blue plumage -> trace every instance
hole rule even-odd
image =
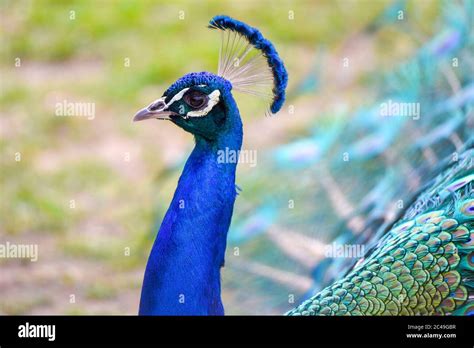
[[[164,96],[173,96],[181,90],[187,87],[195,85],[203,85],[203,84],[216,88],[222,85],[222,90],[229,94],[232,89],[232,84],[225,79],[209,72],[193,72],[185,75],[176,81],[165,91]]]
[[[145,315],[224,315],[222,303],[220,297],[220,269],[223,265],[227,233],[229,227],[236,195],[235,180],[236,163],[218,163],[218,154],[220,150],[239,151],[242,143],[242,125],[237,107],[230,92],[231,86],[226,80],[209,72],[188,74],[177,81],[165,92],[166,99],[171,98],[184,89],[203,84],[212,90],[218,89],[221,93],[222,103],[226,107],[214,109],[207,116],[195,120],[207,123],[212,118],[216,119],[225,118],[220,128],[213,136],[209,134],[203,135],[204,130],[199,127],[210,129],[205,123],[190,125],[194,120],[185,120],[178,116],[173,122],[194,134],[196,145],[186,163],[170,206],[163,220],[149,258],[144,279],[139,314]]]

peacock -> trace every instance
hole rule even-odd
[[[283,62],[272,43],[263,37],[259,30],[222,14],[211,19],[209,28],[221,31],[221,40],[218,73],[203,72],[187,74],[172,84],[161,97],[136,114],[133,121],[157,119],[170,121],[194,136],[195,146],[185,165],[169,208],[163,219],[146,266],[139,309],[139,315],[224,315],[224,308],[221,298],[221,273],[228,244],[238,245],[267,232],[280,215],[275,197],[285,197],[285,187],[264,199],[249,217],[249,223],[237,223],[228,239],[235,201],[240,190],[235,181],[238,154],[242,147],[243,125],[232,90],[260,97],[269,102],[267,114],[276,114],[284,105],[288,76]],[[408,183],[389,170],[375,169],[374,174],[381,178],[357,208],[351,208],[336,217],[343,222],[336,230],[336,239],[342,243],[366,243],[369,247],[354,265],[346,260],[331,260],[311,263],[315,282],[304,296],[310,299],[286,313],[290,315],[372,315],[473,314],[474,280],[474,171],[473,167],[474,141],[468,127],[472,127],[472,94],[467,86],[465,96],[434,107],[433,118],[452,112],[457,114],[448,134],[434,130],[411,145],[401,147],[399,152],[414,158],[433,158],[435,151],[427,151],[456,133],[456,154],[427,167],[420,166],[409,189],[417,192],[403,197],[412,202],[397,213],[387,213],[389,205],[407,188]],[[359,120],[348,132],[343,122],[335,122],[324,132],[315,127],[314,135],[276,149],[273,157],[264,162],[270,167],[293,168],[302,171],[313,165],[322,165],[317,177],[313,174],[299,186],[302,193],[310,197],[308,189],[316,179],[324,181],[321,189],[329,198],[328,208],[345,200],[333,175],[345,164],[339,162],[331,165],[321,163],[324,154],[345,149],[352,155],[354,163],[392,163],[391,149],[398,145],[406,127],[404,119],[394,118],[383,124],[377,123],[376,111],[363,109],[359,113]],[[286,256],[297,257],[290,248],[298,243],[305,244],[306,250],[317,252],[318,247],[309,242],[307,237],[295,232],[286,234],[272,230],[271,239],[281,246]],[[422,50],[414,63],[403,67],[395,79],[411,78],[431,61],[428,55],[441,53],[432,46]],[[383,92],[397,100],[424,98],[418,90],[420,79],[411,81],[409,93],[402,94],[395,90]],[[304,209],[299,219],[307,223],[327,219],[322,206],[319,215]],[[261,274],[270,269],[251,263],[241,267]],[[412,173],[409,163],[405,163],[408,173]],[[318,284],[326,284],[322,290]]]

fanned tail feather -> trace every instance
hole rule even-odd
[[[261,178],[262,173],[250,175],[249,182],[258,182],[262,189],[257,195],[260,199],[247,202],[246,209],[236,212],[236,222],[230,233],[230,246],[240,248],[240,258],[258,261],[285,271],[313,278],[313,285],[308,292],[302,293],[300,289],[274,279],[266,279],[264,274],[255,275],[251,269],[239,268],[238,277],[246,289],[250,288],[257,293],[263,292],[276,313],[291,308],[299,299],[311,296],[349,272],[362,255],[354,257],[304,257],[306,250],[300,244],[301,238],[286,238],[284,243],[269,231],[276,228],[283,234],[286,230],[316,241],[322,251],[340,246],[363,246],[366,252],[392,228],[396,222],[404,218],[408,207],[413,207],[420,194],[434,187],[436,178],[460,159],[473,142],[472,132],[474,125],[473,64],[469,57],[473,44],[469,31],[469,19],[465,13],[453,23],[453,16],[445,17],[449,31],[441,33],[393,71],[372,76],[381,90],[372,107],[362,107],[352,114],[343,109],[337,117],[333,114],[320,116],[312,134],[281,146],[265,159],[265,167],[272,167],[271,174]],[[418,120],[411,117],[384,117],[380,115],[381,104],[390,103],[419,103],[421,112]],[[459,265],[465,290],[472,295],[472,253],[462,254]],[[469,313],[469,304],[455,309],[454,314]],[[452,57],[456,57],[464,64],[453,66]],[[274,185],[275,182],[292,182],[291,186]],[[258,220],[255,211],[267,211]],[[445,4],[449,7],[466,6],[470,4]],[[258,221],[249,227],[244,221]],[[291,296],[296,297],[293,303],[287,299]],[[243,233],[247,238],[237,241]],[[232,268],[232,262],[228,260],[228,267]],[[298,254],[288,250],[298,250]]]

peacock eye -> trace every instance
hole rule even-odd
[[[206,94],[196,90],[193,90],[186,94],[185,94],[183,98],[186,103],[194,109],[199,109],[203,107],[203,106],[207,104],[209,98]]]

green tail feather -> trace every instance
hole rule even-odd
[[[473,266],[474,250],[474,178],[472,164],[474,150],[465,151],[461,161],[453,164],[435,179],[434,184],[419,196],[417,200],[407,211],[404,219],[388,231],[354,267],[345,277],[314,296],[286,314],[293,315],[474,315],[474,270]]]

